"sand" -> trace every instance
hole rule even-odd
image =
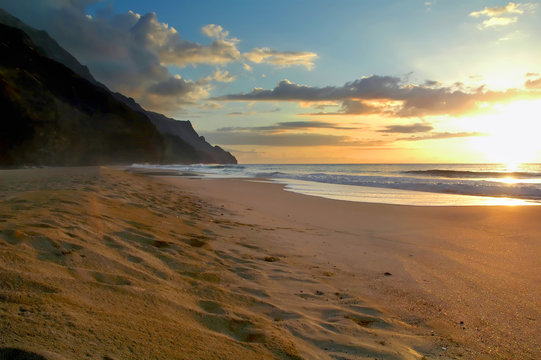
[[[239,180],[209,180],[128,173],[119,168],[91,167],[84,168],[0,170],[0,359],[19,354],[37,354],[47,359],[486,359],[536,359],[541,356],[540,321],[541,298],[540,261],[541,207],[413,207],[336,201],[290,193],[277,184]]]

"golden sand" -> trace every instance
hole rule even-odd
[[[432,208],[365,204],[322,199],[285,192],[279,185],[235,180],[202,180],[177,177],[153,177],[112,168],[79,168],[12,170],[0,173],[0,359],[14,348],[36,353],[48,359],[418,359],[534,359],[540,356],[539,321],[540,303],[539,258],[540,210],[536,207]]]

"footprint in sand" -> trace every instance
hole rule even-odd
[[[114,233],[114,235],[125,241],[129,242],[133,242],[143,246],[153,246],[153,244],[156,239],[154,235],[143,231],[141,231],[135,228],[127,228],[123,231]]]
[[[239,341],[251,343],[263,343],[267,341],[267,337],[261,330],[257,328],[250,321],[225,315],[220,315],[205,313],[200,315],[199,322],[210,330],[214,332],[220,333],[233,339]]]
[[[117,275],[98,272],[92,272],[92,277],[97,281],[104,284],[111,285],[131,285],[132,283],[130,280],[122,276]]]
[[[204,301],[199,301],[198,306],[203,310],[208,313],[219,315],[222,315],[226,313],[226,312],[223,308],[219,303],[213,301],[203,300]]]
[[[21,242],[24,237],[28,236],[20,230],[16,230],[8,229],[0,232],[0,239],[2,239],[6,242],[11,245],[15,245]]]
[[[376,309],[364,308],[361,307],[356,309],[358,311],[353,311],[340,308],[330,308],[321,310],[321,318],[327,323],[333,324],[346,322],[348,320],[364,328],[388,329],[392,326],[380,316],[375,316],[376,313],[381,314]]]

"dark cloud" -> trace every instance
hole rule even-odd
[[[309,131],[315,129],[350,130],[360,129],[357,127],[347,126],[336,124],[331,122],[313,121],[293,121],[291,122],[282,122],[272,125],[267,126],[245,127],[225,127],[204,134],[205,137],[220,145],[249,145],[272,146],[293,146],[297,147],[308,146],[344,146],[367,147],[381,146],[388,143],[388,141],[376,140],[361,140],[348,136],[310,133]]]
[[[360,100],[356,100],[346,99],[342,101],[341,108],[337,114],[358,114],[358,115],[362,114],[366,115],[373,114],[377,114],[382,112],[382,109],[372,105],[367,104]]]
[[[312,87],[293,83],[288,80],[280,81],[274,89],[268,90],[257,88],[249,93],[233,94],[215,98],[215,100],[262,101],[299,101],[308,102],[341,101],[342,105],[338,112],[330,113],[317,113],[317,115],[340,114],[375,114],[404,117],[412,117],[430,115],[460,115],[478,110],[478,103],[483,102],[490,102],[507,101],[528,96],[541,96],[537,94],[532,94],[522,90],[513,89],[502,92],[486,90],[483,86],[475,88],[465,88],[463,84],[459,83],[452,86],[439,86],[437,82],[431,80],[428,85],[418,85],[406,83],[397,77],[375,75],[346,83],[342,86]],[[530,86],[536,85],[530,80]]]
[[[212,76],[206,77],[207,83],[197,79],[190,83],[182,83],[171,74],[166,66],[171,65],[181,68],[191,65],[205,64],[210,65],[223,65],[233,62],[253,61],[259,63],[268,63],[279,67],[299,65],[311,70],[316,54],[303,52],[280,52],[264,48],[254,50],[243,55],[238,48],[239,40],[233,37],[219,25],[211,24],[202,27],[201,31],[210,41],[206,45],[183,38],[175,28],[159,21],[157,15],[153,12],[141,15],[131,11],[120,14],[116,13],[110,2],[97,9],[95,17],[88,16],[85,12],[88,5],[101,2],[97,0],[26,0],[22,1],[0,0],[0,6],[34,27],[45,30],[80,61],[89,67],[96,79],[115,91],[119,91],[138,100],[142,105],[151,109],[161,111],[174,108],[175,104],[193,103],[197,95],[207,97],[210,87],[207,81],[230,82],[236,79],[226,71],[216,70]],[[169,97],[173,94],[179,97],[187,96],[174,101],[170,99],[159,99],[160,95]]]
[[[389,96],[399,98],[399,94],[406,92],[400,85],[401,82],[399,78],[387,76],[377,76],[373,76],[347,83],[341,87],[328,86],[322,88],[306,86],[293,83],[286,79],[279,82],[277,86],[271,90],[265,90],[258,88],[247,94],[235,94],[215,98],[219,100],[264,101],[316,101],[339,100],[358,98],[371,99],[380,99],[389,98]]]
[[[280,122],[276,124],[267,126],[253,127],[225,127],[216,130],[221,131],[229,132],[233,131],[256,132],[274,132],[288,130],[315,129],[326,129],[349,130],[355,130],[360,128],[354,127],[344,126],[329,122],[313,121],[299,121],[295,122]]]
[[[441,86],[441,83],[437,81],[431,80],[426,80],[424,84],[424,86],[429,87],[434,87]]]
[[[306,133],[300,134],[270,134],[247,132],[230,132],[216,131],[203,133],[204,137],[214,143],[227,146],[238,145],[280,146],[298,147],[311,146],[349,146],[366,147],[383,145],[387,142],[377,140],[361,141],[345,136],[340,136],[321,134],[310,134]]]
[[[347,83],[343,87],[328,86],[323,88],[306,86],[293,83],[288,80],[281,80],[273,90],[264,90],[260,88],[255,88],[252,92],[245,94],[230,94],[215,99],[220,100],[263,101],[320,101],[352,99],[357,98],[371,99],[398,98],[400,93],[404,93],[404,89],[400,88],[400,79],[394,77],[374,75],[370,77]]]
[[[245,112],[241,111],[234,111],[227,114],[229,116],[253,116],[257,114],[264,114],[277,112],[281,111],[281,109],[277,107],[269,110],[262,110],[258,111],[254,110]]]
[[[168,96],[185,96],[198,90],[199,86],[191,81],[187,81],[179,77],[171,77],[165,81],[158,83],[152,85],[148,87],[148,93],[152,94]]]
[[[403,104],[401,108],[397,110],[396,115],[404,117],[431,115],[437,115],[450,114],[457,115],[466,113],[477,108],[477,103],[480,99],[479,93],[467,93],[460,90],[453,91],[451,88],[429,88],[417,86],[412,86],[402,100]]]
[[[245,94],[238,94],[228,95],[216,98],[216,100],[266,101],[274,101],[278,100],[287,101],[302,101],[335,100],[340,98],[334,94],[336,88],[332,87],[323,88],[317,88],[295,84],[287,80],[281,80],[273,90],[264,90],[260,88],[255,88],[251,93]]]
[[[415,123],[417,124],[405,125],[390,125],[385,127],[384,129],[378,130],[378,132],[389,133],[401,133],[406,134],[413,133],[428,132],[433,130],[433,126],[425,123]]]
[[[335,107],[339,106],[339,109],[336,111],[323,111],[312,113],[306,113],[301,115],[360,115],[385,114],[383,113],[387,112],[385,109],[390,107],[384,105],[376,106],[367,103],[361,100],[346,99],[341,101],[341,105],[331,105],[327,104],[319,105],[315,105],[314,108],[320,110],[324,110],[328,107]]]
[[[459,132],[455,133],[447,132],[436,132],[425,135],[405,137],[396,140],[412,141],[429,140],[444,139],[457,138],[472,137],[487,136],[483,133],[477,132]]]
[[[23,20],[29,19],[28,24],[45,30],[80,61],[89,67],[96,79],[112,89],[134,98],[146,108],[161,111],[173,110],[182,104],[191,103],[196,100],[198,95],[207,97],[209,88],[207,83],[191,82],[175,78],[164,65],[172,60],[164,55],[168,49],[177,51],[181,48],[192,54],[202,47],[198,44],[183,40],[176,30],[158,21],[156,14],[150,13],[142,16],[131,11],[124,14],[115,14],[111,8],[98,12],[95,18],[85,15],[85,6],[98,1],[53,0],[25,1],[26,7],[21,8],[9,0],[0,0],[0,7],[4,6],[16,16],[22,15]],[[171,95],[176,95],[179,99],[170,99]],[[179,56],[179,64],[185,59]]]

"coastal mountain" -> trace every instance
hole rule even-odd
[[[40,50],[41,54],[66,66],[83,78],[95,84],[101,85],[93,77],[87,67],[80,64],[76,58],[58,44],[46,31],[38,30],[29,26],[17,18],[0,8],[0,23],[8,26],[17,28],[25,32],[32,41]]]
[[[0,104],[3,114],[0,123],[0,166],[9,167],[28,165],[74,165],[123,164],[137,162],[164,163],[236,163],[236,159],[229,153],[217,146],[212,146],[196,133],[189,121],[177,121],[156,113],[146,111],[133,100],[112,92],[95,80],[87,68],[81,64],[46,33],[32,28],[0,9],[0,38]]]
[[[166,143],[166,158],[174,157],[176,152],[175,150],[178,145],[176,138],[180,139],[191,147],[199,159],[197,163],[208,163],[235,164],[238,162],[235,157],[218,146],[213,146],[205,140],[204,136],[199,136],[193,127],[190,121],[186,120],[178,120],[166,117],[162,114],[143,109],[133,98],[129,98],[119,93],[115,93],[116,98],[123,102],[133,110],[144,113],[156,127],[160,133],[164,136]]]
[[[93,84],[76,74],[65,66],[42,55],[39,50],[25,33],[18,29],[0,24],[0,106],[2,113],[0,136],[0,163],[5,166],[34,165],[86,165],[108,163],[123,163],[139,161],[160,162],[165,149],[163,138],[154,126],[143,114],[136,112],[117,100],[106,90]]]

